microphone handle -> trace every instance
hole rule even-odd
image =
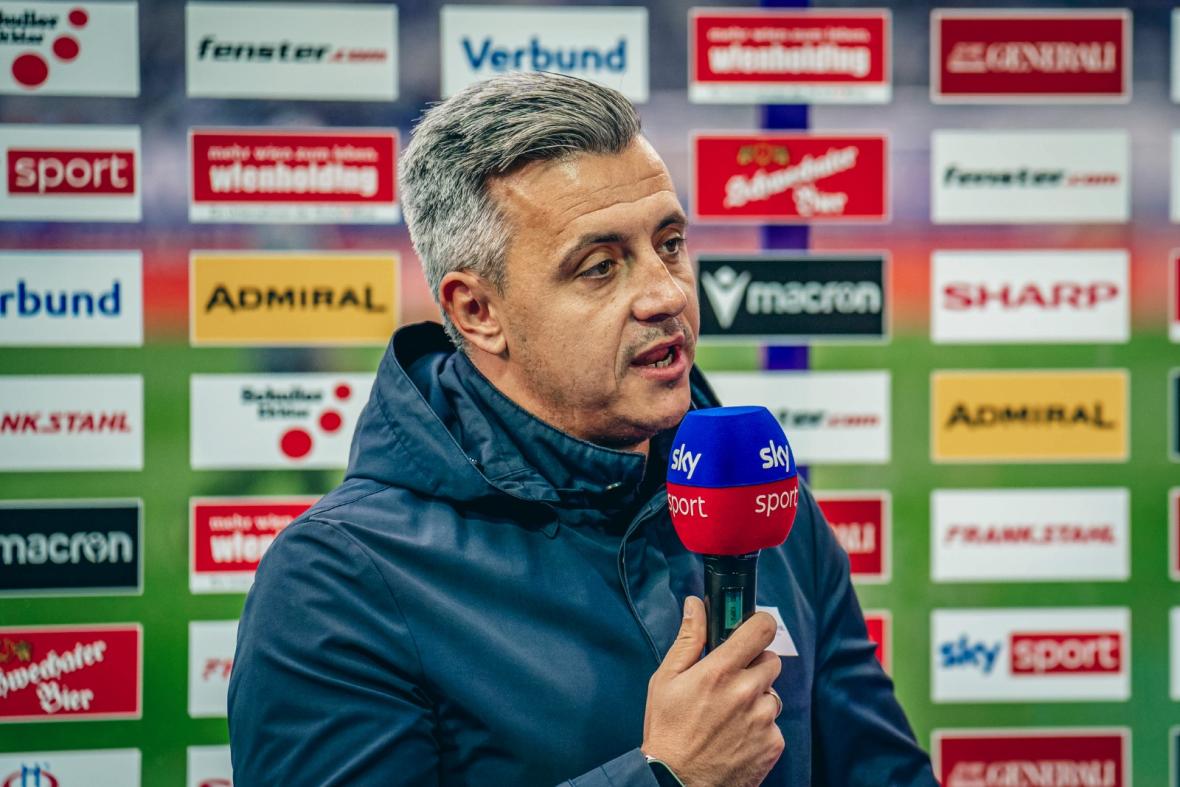
[[[739,625],[754,614],[756,603],[757,569],[758,551],[742,555],[704,555],[705,581],[705,602],[708,633],[707,650],[711,652],[729,637]]]

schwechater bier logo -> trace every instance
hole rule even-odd
[[[1130,730],[1125,728],[1014,728],[957,730],[951,729],[935,730],[933,734],[932,758],[937,778],[944,787],[1014,787],[1018,785],[1085,785],[1089,787],[1127,787],[1130,783]]]

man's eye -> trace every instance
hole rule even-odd
[[[580,277],[587,278],[604,278],[610,274],[616,262],[611,259],[604,259],[597,264],[587,269],[580,274]]]
[[[662,245],[666,254],[677,254],[683,250],[685,246],[686,240],[683,236],[675,236],[666,240]]]

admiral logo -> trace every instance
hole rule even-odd
[[[848,12],[833,10],[755,10],[729,9],[724,12],[708,11],[690,8],[689,52],[689,100],[699,103],[886,103],[891,99],[890,14],[888,10]]]
[[[367,223],[394,223],[400,219],[400,208],[396,199],[397,130],[293,131],[234,129],[221,131],[199,130],[190,131],[191,182],[189,215],[192,222]]]
[[[884,257],[818,256],[726,256],[703,256],[699,259],[701,299],[701,335],[709,338],[787,342],[808,342],[817,339],[881,339],[887,334],[887,292]]]
[[[931,99],[943,103],[1086,102],[1127,102],[1130,98],[1131,72],[1131,14],[1126,11],[985,11],[938,9],[931,14]]]
[[[397,8],[355,4],[282,4],[189,2],[186,7],[186,71],[188,95],[199,97],[394,101],[397,97]]]
[[[140,719],[141,699],[142,633],[139,624],[113,624],[108,625],[20,627],[0,627],[0,722],[45,721],[67,719]]]
[[[1063,608],[1024,608],[935,610],[932,615],[932,698],[934,702],[1022,702],[1090,700],[1125,700],[1130,698],[1130,611],[1126,608]]]
[[[297,498],[195,498],[190,500],[190,591],[194,593],[222,593],[245,592],[250,589],[259,562],[278,534],[313,504],[317,498]]]
[[[140,787],[141,755],[139,749],[105,749],[88,751],[63,751],[8,753],[0,754],[0,787]]]
[[[859,372],[776,372],[750,373],[726,372],[711,374],[710,380],[721,401],[727,405],[758,405],[767,407],[776,416],[789,438],[797,464],[846,463],[883,463],[889,461],[890,451],[890,377],[888,372],[863,371]]]
[[[936,730],[933,735],[932,757],[935,773],[944,787],[1037,787],[1043,785],[1101,787],[1130,787],[1130,730],[1123,728],[1112,729],[1088,728],[1012,728],[987,730]]]
[[[398,324],[398,260],[395,254],[344,253],[333,254],[291,253],[274,254],[256,253],[194,252],[190,258],[190,338],[193,346],[222,345],[384,345]]]
[[[1169,337],[1172,342],[1180,343],[1180,250],[1172,250],[1168,264],[1169,274],[1168,280],[1169,284],[1168,294],[1169,310]]]
[[[0,375],[0,471],[83,470],[140,470],[143,463],[143,410],[142,377],[137,375],[42,375],[34,376]]]
[[[890,499],[888,492],[821,492],[816,494],[816,501],[842,547],[849,556],[852,579],[858,582],[888,582],[891,576],[890,561],[891,548]]]
[[[75,4],[59,2],[0,3],[0,93],[41,95],[134,97],[139,94],[137,10],[134,2],[111,2]]]
[[[1126,222],[1129,217],[1129,139],[1126,131],[934,131],[932,141],[932,220],[936,223],[997,223]]]
[[[473,6],[444,5],[441,12],[442,85],[445,98],[476,82],[507,71],[550,71],[569,74],[601,83],[620,91],[635,103],[648,101],[648,13],[646,8],[630,7],[593,8],[589,7],[566,8]]]
[[[232,769],[229,746],[188,746],[187,751],[187,787],[233,787],[232,776]]]
[[[1130,577],[1130,495],[1127,489],[1064,488],[1060,489],[1011,489],[935,490],[931,496],[931,577],[936,582],[1021,581],[1123,581]]]
[[[367,398],[373,380],[370,374],[304,374],[216,375],[193,375],[190,380],[191,458],[193,469],[338,468],[346,466],[353,428]]]
[[[137,500],[0,501],[0,595],[15,596],[142,593],[142,502]]]
[[[998,252],[982,251],[935,251],[932,257],[931,333],[935,343],[1032,342],[1089,343],[1096,342],[1126,342],[1129,338],[1129,254],[1125,251],[1081,251]]]
[[[143,344],[142,265],[141,252],[0,252],[0,346],[139,346]]]
[[[1126,461],[1128,453],[1128,376],[1125,370],[1076,371],[1072,370],[1015,370],[1011,371],[965,371],[933,373],[931,417],[932,457],[936,462],[1059,461]]]
[[[228,686],[233,664],[238,624],[236,620],[222,621],[189,621],[189,689],[188,712],[192,718],[226,717]]]
[[[693,138],[694,164],[693,214],[703,220],[746,220],[754,222],[797,223],[816,221],[882,221],[887,219],[887,147],[884,135],[824,136],[799,133],[750,136],[698,135]]]
[[[877,648],[875,654],[884,671],[888,673],[891,669],[891,614],[886,611],[864,610],[864,616],[867,632],[870,640],[877,644]]]
[[[0,124],[0,150],[3,154],[4,187],[0,195],[0,220],[139,221],[141,217],[139,161],[140,155],[140,134],[138,126],[116,126]]]

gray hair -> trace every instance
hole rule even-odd
[[[422,263],[427,282],[437,303],[441,279],[452,270],[468,270],[482,277],[502,292],[506,282],[505,261],[509,232],[504,215],[487,189],[489,179],[505,175],[528,162],[559,159],[580,153],[620,153],[640,134],[640,120],[633,106],[621,93],[593,82],[555,73],[513,72],[473,84],[425,112],[400,160],[399,173],[401,200],[412,243]],[[459,348],[465,346],[461,334],[443,310],[442,319],[448,335]]]

